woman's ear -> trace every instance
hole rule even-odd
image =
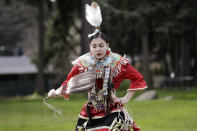
[[[105,43],[107,44],[107,47],[109,47],[109,43]]]

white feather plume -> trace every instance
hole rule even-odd
[[[99,27],[100,26],[102,22],[102,18],[101,11],[99,5],[95,2],[94,1],[91,5],[91,6],[87,4],[86,5],[86,18],[89,23],[90,24],[95,27]]]

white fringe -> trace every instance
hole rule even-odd
[[[46,102],[46,100],[43,100],[43,102],[46,106],[54,111],[54,113],[59,113],[57,114],[61,115],[63,111],[62,109],[58,109],[54,106]]]
[[[126,65],[128,63],[126,57],[124,57],[126,56],[122,57],[120,62],[118,66],[114,69],[113,68],[113,72],[112,76],[115,77],[120,74],[121,70],[121,66],[124,65]]]

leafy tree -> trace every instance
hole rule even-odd
[[[52,83],[53,83],[58,85],[53,85],[53,87],[57,87],[60,85],[56,83],[61,83],[65,78],[65,74],[69,72],[70,68],[70,61],[74,59],[73,55],[80,55],[80,51],[77,51],[77,47],[78,49],[80,45],[81,22],[79,18],[80,18],[80,4],[81,4],[78,0],[70,1],[59,0],[55,2],[55,7],[48,22],[47,27],[48,28],[46,36],[45,57],[45,65],[52,65],[53,69],[53,71],[55,74],[55,78]]]
[[[0,27],[0,46],[5,48],[5,49],[13,51],[18,44],[24,37],[24,30],[32,25],[33,21],[33,19],[31,18],[35,17],[35,13],[33,9],[29,6],[26,6],[23,2],[17,1],[0,1],[0,18],[1,16],[0,22],[1,26]]]

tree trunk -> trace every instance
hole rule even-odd
[[[196,51],[197,49],[197,26],[195,29],[195,39]],[[197,52],[196,55],[197,57]]]
[[[164,58],[164,66],[165,76],[168,77],[170,72],[172,71],[170,67],[171,65],[171,63],[169,59],[170,59],[170,56],[168,52],[166,54],[162,54],[164,55],[163,60]]]
[[[197,65],[197,52],[195,52],[195,55],[193,59],[194,65],[193,64],[194,72],[192,69],[192,73],[196,78],[197,76],[197,69],[196,71]],[[197,26],[195,29],[195,50],[197,50]]]
[[[88,35],[91,31],[91,25],[87,23],[85,16],[85,4],[90,4],[91,2],[91,0],[82,0],[81,3],[81,8],[82,12],[81,10],[82,14],[81,13],[82,21],[82,25],[81,40],[81,54],[84,54],[88,52],[89,50],[89,44]]]
[[[38,3],[39,4],[38,7],[38,31],[39,31],[38,33],[39,37],[38,35],[39,40],[38,51],[38,73],[37,77],[36,88],[35,90],[38,94],[43,95],[44,93],[44,62],[43,64],[44,60],[44,37],[45,33],[44,24],[44,0],[39,0]]]
[[[173,64],[174,63],[175,76],[180,76],[180,63],[179,65],[180,61],[180,52],[179,54],[180,47],[179,43],[175,43],[175,47],[174,50],[175,56]]]
[[[149,55],[148,38],[148,34],[144,34],[141,36],[142,42],[141,40],[142,44],[142,49],[143,53],[142,51],[143,57],[143,66],[142,64],[143,68],[143,72],[144,78],[146,81],[149,87],[152,87],[153,83],[152,82],[152,74],[150,70],[150,66]]]
[[[181,71],[181,76],[186,76],[190,75],[190,44],[188,43],[186,43],[184,36],[183,36],[181,40],[181,56],[180,54],[181,58],[181,65],[180,63],[181,68],[179,69],[181,69],[180,73]]]

